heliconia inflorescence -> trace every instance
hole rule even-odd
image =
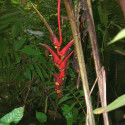
[[[68,60],[71,55],[72,55],[73,51],[69,53],[71,54],[67,55],[67,52],[72,45],[73,45],[74,41],[73,39],[71,42],[69,42],[60,52],[60,49],[62,42],[61,28],[60,23],[60,4],[61,0],[58,0],[58,7],[57,9],[58,19],[59,35],[60,41],[58,41],[57,37],[56,37],[51,28],[47,22],[44,18],[32,3],[34,10],[35,8],[36,13],[38,14],[45,24],[49,31],[51,35],[53,44],[56,50],[57,50],[57,55],[48,45],[44,44],[39,43],[43,46],[50,52],[53,58],[53,60],[54,64],[58,67],[59,71],[59,73],[57,74],[54,73],[55,81],[55,91],[57,92],[58,98],[61,98],[62,96],[62,87],[63,81],[66,75],[65,74],[67,68],[69,63]]]

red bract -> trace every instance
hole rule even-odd
[[[65,58],[63,57],[67,55],[66,54],[69,48],[73,45],[74,41],[73,39],[71,42],[70,42],[60,51],[57,53],[63,58]]]
[[[60,71],[63,71],[67,68],[68,64],[67,60],[68,60],[71,55],[72,55],[73,51],[64,59],[64,61],[58,66],[60,67],[58,67]]]
[[[52,41],[55,48],[60,47],[60,44],[56,36],[54,35],[52,35]]]
[[[43,46],[47,48],[45,49],[48,49],[51,54],[53,58],[53,62],[58,65],[58,63],[60,60],[60,59],[52,49],[48,46],[44,44],[40,44],[42,43],[39,44]]]
[[[59,73],[59,77],[62,78],[62,81],[65,77],[65,70],[64,70]]]
[[[58,98],[62,98],[63,96],[61,93],[61,91],[57,91],[57,94]]]
[[[61,78],[59,73],[57,76],[54,72],[55,79],[55,83],[56,82],[60,84],[63,84],[62,77]]]

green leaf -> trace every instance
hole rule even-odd
[[[44,69],[41,65],[40,68],[45,78],[49,78],[49,74],[45,71],[47,70],[44,70]]]
[[[44,81],[44,79],[43,74],[42,74],[40,69],[36,63],[35,65],[34,65],[37,72],[42,81]]]
[[[58,105],[64,102],[65,101],[69,100],[70,99],[74,97],[72,96],[68,96],[71,94],[67,94],[63,97],[62,97],[58,103]]]
[[[102,25],[103,23],[106,27],[108,23],[108,11],[107,13],[106,9],[104,9],[106,10],[102,9],[101,4],[98,5],[98,10],[99,18],[101,22]]]
[[[43,82],[39,84],[40,88],[41,86],[50,85],[54,85],[54,82],[46,81],[48,82]]]
[[[0,59],[2,56],[6,56],[8,52],[8,41],[5,39],[1,39],[0,44]]]
[[[78,108],[74,108],[72,109],[73,117],[73,118],[77,118],[79,113],[78,110]]]
[[[27,46],[20,51],[22,52],[29,55],[40,55],[41,53],[39,50],[31,48],[31,46]]]
[[[0,28],[0,32],[4,31],[8,26],[8,24],[3,24],[5,25],[1,25]]]
[[[17,52],[14,52],[15,59],[16,63],[19,63],[20,61],[20,59]]]
[[[71,106],[65,104],[62,108],[63,114],[67,121],[67,125],[72,125],[73,120],[73,116],[72,111],[71,111],[75,104],[74,102]]]
[[[10,67],[11,63],[10,62],[10,58],[8,54],[7,55],[6,57],[7,61],[7,66]]]
[[[16,51],[20,49],[24,44],[26,40],[27,39],[23,38],[17,41],[16,42],[15,49]]]
[[[21,21],[17,21],[13,26],[11,30],[12,35],[13,37],[17,37],[20,33],[22,29],[22,22]]]
[[[23,117],[24,107],[19,107],[21,108],[16,108],[9,113],[2,117],[0,120],[1,121],[8,124],[14,122],[14,123],[18,123],[22,118]]]
[[[36,110],[36,117],[38,121],[42,123],[46,122],[47,118],[46,114],[41,112],[37,112]]]
[[[71,106],[68,105],[64,105],[62,108],[62,109],[64,112],[64,114],[66,114],[72,110],[77,103],[78,102],[74,102]]]
[[[55,88],[55,85],[53,85],[46,87],[47,88],[44,88],[48,90],[49,88],[49,90]]]
[[[114,39],[109,42],[108,45],[109,45],[118,41],[121,39],[125,38],[125,29],[122,30],[116,35]]]
[[[104,112],[108,112],[118,108],[125,105],[125,94],[119,97],[106,107],[104,108],[98,108],[93,111],[94,114],[100,114]]]
[[[54,91],[50,93],[48,97],[52,95],[57,93],[58,92]]]
[[[78,90],[74,93],[75,95],[79,94],[78,97],[80,97],[84,96],[84,94],[83,90]]]
[[[6,123],[5,123],[1,121],[0,120],[0,125],[11,125]]]
[[[11,17],[13,18],[14,17],[20,14],[22,12],[17,10],[15,11],[17,12],[13,12],[9,13],[9,12],[5,14],[0,17],[0,21],[4,21],[3,22]]]
[[[31,72],[29,68],[27,66],[26,69],[24,73],[25,77],[29,80],[31,80]]]

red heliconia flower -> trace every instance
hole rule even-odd
[[[63,96],[61,92],[59,92],[58,94],[57,92],[57,97],[60,98],[64,97]]]
[[[62,78],[62,81],[65,77],[65,70],[64,70],[59,73],[59,77]]]
[[[58,75],[54,73],[55,78],[55,82],[60,83],[58,84],[63,84],[63,81],[61,77],[60,78],[60,74],[58,74]]]
[[[60,67],[58,67],[61,72],[65,70],[67,68],[68,64],[67,60],[68,60],[71,55],[72,55],[73,51],[64,59],[64,61],[58,66]]]
[[[57,92],[58,98],[61,98],[63,96],[61,92],[62,92],[62,88],[63,80],[65,77],[65,72],[67,68],[69,63],[68,60],[71,55],[72,55],[73,51],[68,55],[67,52],[69,48],[73,45],[74,41],[75,40],[73,40],[66,45],[61,51],[59,50],[62,43],[61,25],[60,24],[60,4],[61,0],[58,0],[58,6],[57,11],[58,19],[59,35],[59,39],[61,40],[58,40],[56,36],[52,30],[50,26],[45,19],[36,8],[32,3],[32,5],[37,14],[39,15],[41,19],[45,24],[51,35],[53,44],[54,46],[57,50],[57,55],[48,45],[44,44],[40,44],[45,47],[46,47],[46,48],[51,54],[53,58],[53,61],[59,69],[59,73],[57,74],[54,73],[55,81],[55,91]],[[59,56],[61,57],[58,57]]]
[[[74,41],[73,39],[71,42],[70,42],[60,51],[57,50],[57,52],[63,59],[65,55],[66,57],[67,50],[73,45]]]
[[[45,44],[41,44],[41,43],[39,44],[45,47],[46,47],[47,51],[48,49],[51,54],[53,58],[53,62],[58,65],[58,63],[60,60],[60,59],[56,54],[50,47]]]
[[[57,82],[55,82],[55,91],[60,90],[62,90],[62,85]]]

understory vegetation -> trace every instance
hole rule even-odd
[[[58,98],[55,89],[55,78],[53,73],[58,74],[59,70],[53,63],[53,59],[48,50],[44,47],[40,45],[40,43],[45,44],[55,51],[52,42],[51,36],[44,23],[36,13],[31,3],[32,2],[46,20],[55,34],[59,39],[57,13],[57,0],[11,0],[0,0],[0,119],[0,125],[18,124],[19,125],[53,125],[51,124],[60,125],[84,125],[86,120],[86,104],[79,68],[76,70],[78,62],[73,53],[69,59],[69,64],[66,71],[66,75],[62,87],[62,98]],[[125,28],[125,19],[122,11],[118,3],[113,0],[93,0],[91,3],[98,46],[101,64],[105,67],[107,83],[107,104],[109,104],[125,93],[125,38],[111,44],[108,44],[119,32]],[[97,77],[95,70],[91,45],[88,31],[87,30],[87,24],[85,20],[80,17],[84,12],[77,8],[79,0],[72,0],[74,8],[79,12],[81,25],[80,33],[86,68],[89,87],[90,91]],[[62,38],[62,48],[66,46],[73,38],[71,27],[63,0],[61,2],[60,15]],[[117,123],[125,120],[125,106],[108,113],[110,125],[114,125]],[[93,109],[101,107],[100,102],[97,82],[91,94],[91,101]],[[94,115],[96,125],[103,125],[103,119],[102,115]],[[74,50],[74,45],[68,50]],[[5,123],[6,119],[9,119],[9,123]],[[125,100],[123,98],[124,104],[121,106],[125,105]],[[7,117],[2,117],[9,113]]]

